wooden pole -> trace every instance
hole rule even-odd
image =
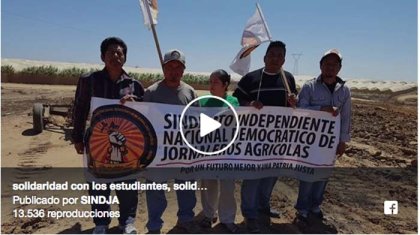
[[[151,13],[149,3],[148,4],[147,0],[142,0],[143,2],[143,4],[146,8],[148,15],[149,20],[153,34],[154,39],[155,43],[159,58],[162,70],[163,72],[163,59],[159,43],[155,27],[155,24],[153,24],[153,19]]]
[[[256,3],[257,9],[262,19],[264,27],[269,37],[269,38],[271,42],[271,35],[269,31],[264,17],[258,3]],[[280,73],[281,71],[281,76],[285,85],[285,89],[286,88],[289,95],[292,94],[288,83],[283,69],[281,67]]]
[[[271,36],[270,30],[269,32],[268,27],[265,20],[264,15],[263,15],[258,3],[256,3],[256,6],[259,14],[262,20],[263,24],[268,36],[270,41],[271,41],[272,37]]]
[[[290,87],[288,83],[287,79],[285,75],[285,73],[283,69],[284,68],[280,68],[281,76],[283,80],[284,85],[288,93],[288,95],[291,95],[292,93],[290,89]]]
[[[154,38],[155,43],[159,58],[162,70],[163,72],[163,59],[159,43],[157,36],[156,30],[155,29],[155,25],[153,24],[151,24],[151,26]]]

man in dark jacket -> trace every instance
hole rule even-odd
[[[91,98],[96,97],[112,99],[119,99],[123,102],[130,100],[141,101],[144,94],[144,87],[137,81],[132,78],[123,70],[123,66],[126,61],[127,51],[127,47],[122,39],[114,37],[108,37],[101,44],[101,58],[105,65],[103,70],[84,75],[80,77],[76,90],[73,114],[74,127],[72,135],[75,148],[78,154],[83,154],[85,146],[83,139],[85,133],[86,123],[90,110]],[[138,194],[137,190],[116,190],[116,194],[118,198],[120,211],[119,224],[123,233],[137,233],[134,223],[138,200]],[[102,234],[107,232],[108,226],[111,221],[111,217],[94,217],[94,222],[96,226],[92,233]],[[92,204],[92,211],[110,211],[110,205],[108,204]],[[110,190],[94,190],[91,188],[88,194],[97,196],[102,195],[108,197],[110,194]],[[134,180],[126,182],[131,184]]]

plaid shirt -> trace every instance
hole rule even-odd
[[[72,136],[74,143],[78,143],[83,142],[83,138],[86,126],[86,122],[90,111],[91,98],[95,97],[113,99],[119,99],[127,95],[134,95],[138,98],[135,98],[136,101],[142,101],[144,93],[144,89],[140,82],[132,78],[124,71],[123,72],[118,80],[114,81],[111,80],[108,73],[105,68],[103,70],[91,73],[86,75],[82,75],[79,79],[75,95],[73,114],[73,124],[74,128],[72,134]]]

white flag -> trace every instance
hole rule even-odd
[[[157,20],[158,10],[157,0],[139,0],[140,4],[144,19],[144,23],[146,27],[150,30],[151,29],[151,25],[150,22],[152,21],[154,26],[155,25],[157,24]],[[144,6],[148,6],[147,8]]]
[[[250,56],[242,56],[247,49],[249,49],[250,48],[243,47],[236,56],[232,62],[230,66],[231,70],[243,76],[244,75],[249,72],[250,68],[250,64],[251,58]]]
[[[257,47],[262,43],[271,40],[271,35],[269,31],[263,15],[257,2],[257,7],[256,11],[252,17],[248,21],[243,32],[241,42],[242,48],[232,62],[230,67],[233,71],[241,75],[244,75],[249,72],[251,59],[249,54]]]

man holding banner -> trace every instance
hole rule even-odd
[[[72,134],[75,148],[78,154],[83,154],[87,144],[84,139],[86,123],[90,110],[91,101],[92,97],[96,97],[112,99],[120,99],[121,103],[128,101],[141,101],[144,93],[144,89],[140,82],[132,78],[123,70],[123,66],[126,61],[127,51],[127,47],[124,41],[119,38],[113,37],[109,37],[102,41],[101,46],[101,59],[106,64],[103,70],[91,73],[87,75],[82,75],[79,80],[76,91],[73,115],[74,127]],[[119,207],[120,211],[119,224],[123,233],[137,233],[134,223],[137,208],[138,198],[138,190],[116,190],[116,194],[120,203]],[[103,234],[107,232],[108,226],[111,221],[111,217],[94,217],[94,222],[96,226],[92,233]],[[109,143],[117,148],[125,138],[121,133],[114,131],[109,134]],[[113,154],[114,151],[110,151],[104,156],[99,156],[106,161],[116,165],[122,163],[121,159],[113,158],[117,154]],[[110,189],[96,190],[91,187],[89,191],[89,195],[94,196],[103,196],[110,197]],[[106,203],[100,204],[92,204],[92,211],[108,212],[112,208]],[[124,181],[131,184],[135,180]]]
[[[190,86],[182,81],[181,81],[185,68],[185,56],[180,50],[170,50],[164,55],[163,66],[164,80],[156,82],[147,89],[144,96],[144,101],[177,105],[186,105],[197,97],[195,90]],[[195,190],[178,190],[176,191],[179,209],[177,214],[178,218],[177,227],[183,230],[187,233],[198,233],[200,228],[193,222],[194,214],[193,208],[194,210],[196,203]],[[161,190],[146,190],[146,196],[148,208],[148,221],[146,225],[149,233],[160,233],[163,223],[162,216],[167,206],[165,191]],[[175,179],[175,183],[184,183],[185,181]],[[166,170],[164,168],[158,171]],[[147,173],[145,178],[148,178]]]
[[[340,115],[340,132],[339,143],[337,147],[336,154],[340,157],[344,152],[346,147],[345,143],[350,141],[351,109],[351,97],[350,90],[342,79],[337,76],[342,66],[342,55],[335,49],[331,49],[324,54],[320,61],[321,75],[311,80],[304,84],[299,94],[299,99],[298,106],[301,108],[324,111],[330,113],[334,116]],[[320,181],[312,182],[300,181],[298,198],[295,207],[298,210],[295,222],[305,225],[308,225],[308,218],[310,214],[317,218],[322,219],[323,215],[320,206],[323,200],[323,195],[326,187],[327,181]]]
[[[252,106],[258,109],[262,109],[264,105],[269,106],[281,106],[285,107],[295,106],[296,102],[295,96],[289,94],[286,88],[289,86],[292,93],[297,95],[295,80],[292,74],[286,71],[282,72],[282,67],[285,61],[286,47],[284,43],[280,41],[271,41],[268,47],[264,59],[265,67],[251,72],[245,75],[239,82],[232,96],[236,96],[242,106]],[[242,184],[241,195],[241,209],[247,225],[249,232],[256,233],[260,231],[259,226],[257,221],[258,211],[272,217],[279,217],[278,212],[271,211],[269,202],[273,188],[277,180],[277,177],[267,177],[267,178],[248,180],[244,180]],[[285,74],[285,77],[281,76]]]

